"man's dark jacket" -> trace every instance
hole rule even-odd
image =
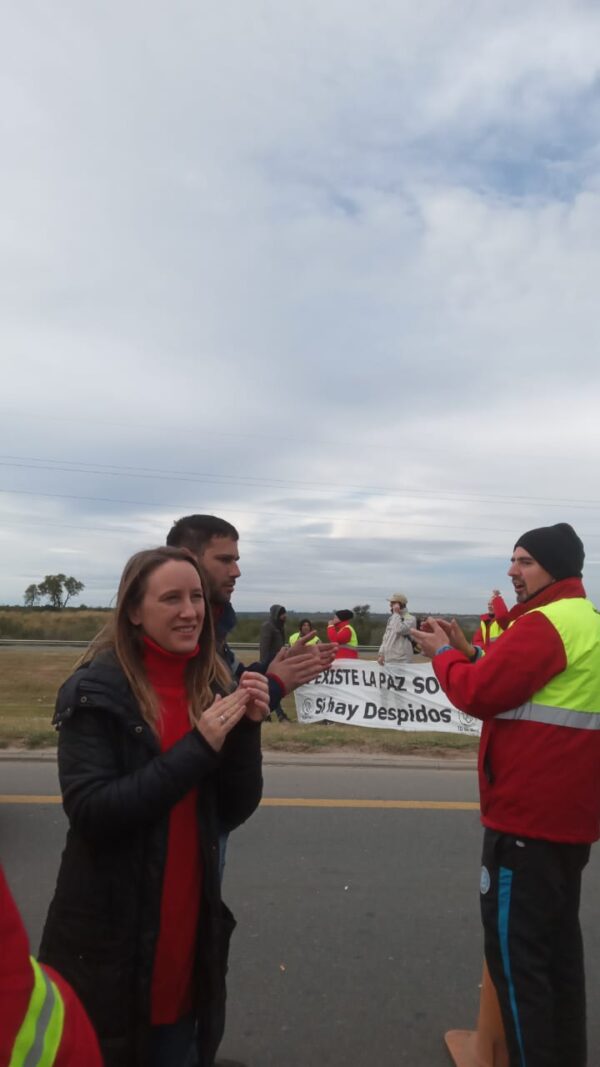
[[[260,634],[260,648],[259,653],[261,661],[268,666],[279,651],[283,648],[286,638],[284,624],[280,617],[281,613],[285,610],[282,605],[273,605],[270,609],[270,615],[268,620],[262,624]]]
[[[153,963],[159,928],[163,872],[165,867],[170,810],[192,788],[198,789],[198,817],[203,876],[197,952],[197,999],[202,1063],[212,1064],[224,1028],[226,951],[235,920],[221,900],[218,866],[218,831],[230,831],[250,816],[260,802],[262,785],[259,725],[244,719],[231,731],[220,754],[215,753],[194,728],[163,755],[156,737],[141,716],[125,676],[111,653],[78,670],[60,689],[54,721],[59,731],[59,773],[64,808],[70,824],[55,891],[42,937],[40,960],[55,967],[74,987],[88,1011],[100,1039],[106,1067],[146,1067]]]
[[[213,621],[217,645],[217,650],[225,662],[237,686],[244,672],[251,671],[266,675],[269,689],[269,705],[272,710],[277,709],[286,693],[284,685],[274,673],[267,673],[269,662],[258,661],[246,666],[239,661],[227,641],[229,633],[234,629],[237,622],[237,618],[233,606],[229,603],[224,605],[213,606]],[[284,646],[282,641],[279,647]]]

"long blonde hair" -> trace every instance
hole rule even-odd
[[[88,664],[100,653],[109,650],[114,653],[130,685],[142,715],[157,734],[160,711],[156,694],[148,678],[144,663],[143,636],[139,628],[131,622],[130,613],[139,606],[145,594],[149,577],[156,569],[170,561],[186,562],[191,564],[197,572],[205,592],[207,583],[197,560],[187,548],[161,547],[138,552],[129,559],[125,566],[119,585],[114,615],[91,642],[76,666]],[[185,681],[189,702],[190,723],[195,726],[205,709],[213,703],[215,687],[228,692],[233,688],[232,679],[216,651],[212,614],[207,600],[204,621],[199,641],[199,654],[188,661],[185,672]]]

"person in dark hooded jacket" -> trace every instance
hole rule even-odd
[[[275,604],[270,607],[269,619],[262,624],[260,634],[259,657],[261,662],[267,667],[284,646],[286,642],[285,626],[286,610],[282,605]],[[279,722],[289,722],[288,717],[279,703],[273,708]]]
[[[195,1047],[201,1067],[211,1067],[224,1027],[226,949],[235,920],[221,900],[217,834],[240,825],[258,806],[262,792],[260,724],[268,712],[267,680],[248,670],[234,693],[227,670],[216,656],[211,614],[206,610],[200,566],[187,549],[163,547],[138,553],[127,563],[120,584],[115,615],[84,655],[81,665],[60,689],[54,721],[58,730],[59,779],[69,828],[56,888],[43,931],[39,959],[59,971],[80,996],[98,1035],[106,1067],[184,1067]]]

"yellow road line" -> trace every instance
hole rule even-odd
[[[454,810],[479,810],[479,804],[474,802],[451,801],[415,800],[334,799],[314,798],[285,798],[263,798],[261,806],[268,807],[331,808],[364,809]],[[29,804],[48,805],[61,803],[61,797],[56,795],[0,795],[0,804],[11,805]]]

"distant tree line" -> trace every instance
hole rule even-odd
[[[79,595],[85,587],[83,583],[72,577],[61,573],[54,575],[48,575],[38,584],[30,584],[24,592],[24,603],[26,607],[35,607],[44,599],[48,601],[50,607],[55,610],[61,610],[66,607],[69,600]]]
[[[110,613],[110,608],[90,608],[85,605],[72,605],[64,612],[65,605],[85,587],[74,578],[60,574],[48,576],[37,585],[28,586],[24,598],[25,606],[0,605],[0,638],[46,638],[88,640],[104,625],[106,614]],[[389,613],[373,613],[369,604],[358,604],[353,607],[354,617],[352,621],[360,646],[379,646]],[[238,612],[238,623],[229,638],[234,642],[258,644],[261,626],[267,617],[267,612]],[[296,612],[288,611],[286,623],[287,637],[299,629],[300,620],[309,616],[320,639],[327,642],[327,622],[334,612],[313,611]],[[478,616],[458,614],[457,619],[469,638],[478,624]],[[431,614],[449,618],[453,616],[433,610]],[[34,608],[34,613],[27,615],[28,609]],[[47,621],[43,622],[43,615],[47,612]],[[91,617],[80,618],[82,613]],[[426,617],[422,613],[417,619]]]

